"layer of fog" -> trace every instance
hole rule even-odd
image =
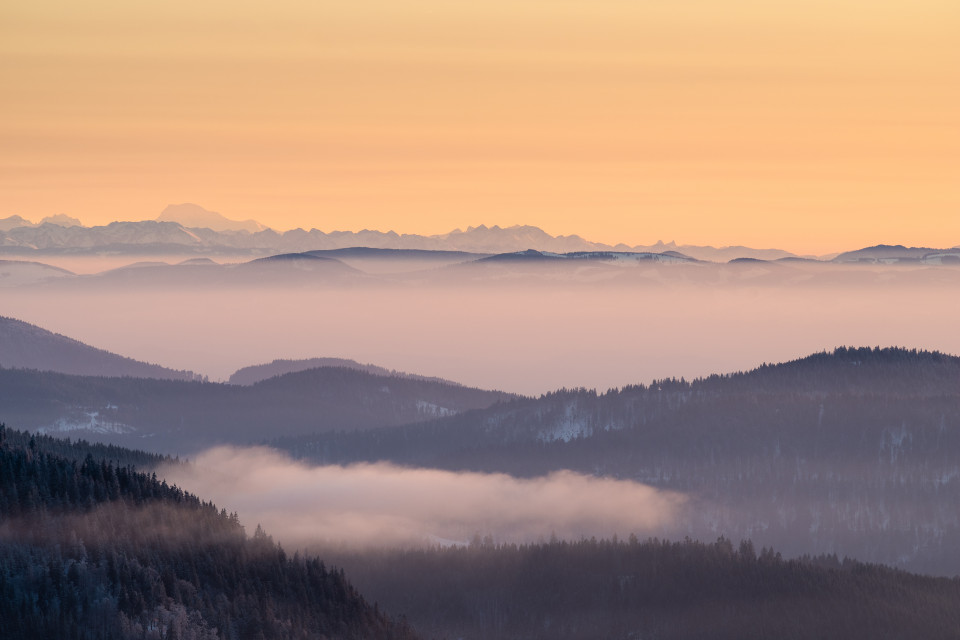
[[[266,250],[221,252],[208,256],[195,253],[145,253],[141,255],[103,253],[99,254],[66,253],[43,255],[0,255],[0,260],[22,260],[53,266],[80,275],[91,275],[140,264],[160,264],[175,265],[194,260],[209,259],[218,264],[237,264],[274,254]],[[399,258],[377,255],[357,255],[332,253],[327,255],[342,262],[348,266],[372,274],[385,274],[408,273],[460,262],[467,259],[456,254],[420,254]]]
[[[840,345],[876,345],[934,349],[960,355],[960,332],[955,330],[960,305],[955,286],[902,284],[863,287],[856,283],[819,286],[674,285],[605,287],[515,286],[392,286],[297,289],[163,290],[136,287],[92,289],[66,287],[4,290],[0,299],[0,315],[13,316],[104,349],[176,369],[192,370],[222,381],[239,368],[280,358],[340,357],[422,375],[443,377],[473,386],[536,394],[562,387],[609,388],[671,376],[691,377],[752,368],[762,363],[788,360]]]
[[[490,535],[499,541],[534,541],[555,534],[562,538],[578,539],[582,536],[662,535],[669,533],[685,501],[680,494],[661,491],[633,482],[587,476],[565,471],[534,479],[519,479],[506,475],[403,468],[387,464],[311,467],[292,460],[269,448],[215,448],[195,458],[193,465],[179,465],[159,470],[159,475],[231,512],[236,511],[248,529],[258,524],[285,545],[302,546],[323,541],[363,546],[389,546],[441,541],[468,542],[474,534]]]

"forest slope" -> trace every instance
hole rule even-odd
[[[4,428],[0,425],[0,626],[4,640],[43,638],[193,638],[197,639],[272,638],[413,638],[413,634],[366,603],[339,571],[328,570],[318,558],[286,555],[259,527],[251,538],[235,517],[193,496],[128,467],[118,467],[89,455],[80,463],[46,452],[34,440],[25,447],[4,442]]]
[[[560,468],[632,480],[688,494],[692,505],[683,532],[710,540],[722,533],[733,539],[749,537],[790,554],[835,553],[951,576],[960,573],[960,358],[932,352],[865,348],[838,350],[747,372],[695,380],[661,380],[599,394],[585,389],[563,390],[537,398],[526,398],[440,420],[361,433],[329,433],[275,441],[275,445],[300,458],[325,464],[383,460],[405,465],[538,476]]]
[[[187,453],[218,444],[252,444],[277,436],[336,429],[349,430],[409,423],[483,407],[514,397],[504,393],[471,388],[452,383],[406,377],[384,376],[342,367],[320,367],[268,379],[249,386],[214,383],[125,378],[87,377],[24,370],[0,369],[0,415],[11,427],[91,439],[163,453]]]
[[[747,540],[736,547],[724,538],[712,543],[653,541],[642,542],[631,536],[629,540],[555,541],[524,545],[482,543],[479,538],[467,547],[324,553],[346,569],[364,592],[395,613],[404,615],[419,632],[430,637],[499,640],[626,640],[635,638],[737,640],[755,638],[808,639],[953,638],[960,627],[960,580],[926,578],[891,569],[828,556],[788,561],[770,549],[756,550]]]

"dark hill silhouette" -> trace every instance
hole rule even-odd
[[[440,250],[403,249],[364,247],[344,247],[346,248],[308,251],[304,253],[309,255],[339,258],[348,258],[352,257],[398,259],[406,258],[433,259],[444,262],[463,261],[484,257],[486,254],[461,251]]]
[[[288,253],[286,254],[281,254],[255,259],[246,264],[252,265],[257,264],[257,265],[278,262],[290,262],[301,261],[308,262],[310,261],[325,262],[332,264],[340,262],[332,258],[312,253]]]
[[[0,288],[35,285],[56,278],[67,278],[75,275],[70,271],[38,262],[18,260],[0,260]]]
[[[698,261],[675,251],[668,251],[660,253],[617,251],[576,251],[564,253],[556,253],[544,252],[532,249],[522,251],[505,253],[479,258],[475,261],[480,263],[511,262],[525,263],[569,261],[589,261],[613,263],[618,262],[660,262],[681,263]]]
[[[955,250],[920,247],[907,247],[903,245],[885,245],[881,244],[839,254],[832,261],[844,263],[855,262],[864,263],[949,264],[957,262],[960,257],[960,252]]]
[[[283,359],[278,359],[266,364],[254,365],[242,368],[233,373],[228,380],[229,384],[244,385],[251,385],[264,380],[282,375],[323,367],[341,367],[359,370],[376,375],[415,379],[454,385],[459,384],[441,378],[424,376],[391,370],[370,364],[362,364],[350,359],[327,357],[295,360]]]
[[[43,283],[47,293],[55,293],[54,289],[67,289],[71,291],[121,291],[126,288],[142,291],[148,288],[164,291],[246,289],[282,287],[325,286],[331,284],[355,284],[368,280],[369,276],[337,259],[298,253],[264,257],[237,263],[228,261],[220,263],[204,258],[182,260],[172,264],[164,261],[142,260],[95,274],[59,279],[55,282]]]
[[[0,415],[11,426],[129,446],[164,453],[187,453],[218,444],[255,444],[271,437],[337,429],[349,430],[410,423],[487,406],[514,397],[504,393],[471,388],[452,383],[416,378],[379,375],[343,367],[321,367],[270,378],[249,386],[205,382],[77,376],[17,369],[0,369]]]
[[[106,376],[124,376],[178,380],[193,380],[201,377],[192,372],[175,370],[139,361],[89,346],[80,342],[16,319],[0,316],[0,367],[31,369],[81,375]]]

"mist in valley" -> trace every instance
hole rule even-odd
[[[682,493],[658,490],[639,483],[561,471],[540,477],[521,479],[509,475],[401,467],[389,463],[315,466],[295,461],[273,449],[220,447],[194,457],[191,464],[166,466],[158,472],[166,480],[238,513],[242,522],[250,529],[260,524],[289,549],[322,544],[345,545],[357,549],[460,543],[468,544],[475,535],[490,536],[499,542],[533,542],[555,536],[565,539],[636,535],[662,536],[673,532],[686,501]]]
[[[354,269],[325,277],[290,268],[298,280],[292,284],[281,269],[265,283],[238,278],[204,284],[203,267],[155,281],[145,272],[114,279],[91,276],[33,287],[3,289],[3,313],[116,353],[224,380],[241,367],[281,358],[342,357],[393,369],[449,379],[472,386],[536,395],[562,387],[610,388],[667,377],[692,377],[752,368],[763,362],[783,361],[839,345],[900,345],[960,353],[960,335],[955,329],[960,297],[943,295],[945,288],[960,285],[960,270],[950,267],[928,268],[762,263],[737,265],[661,265],[654,267],[543,267],[528,269],[442,267],[419,272],[372,275]]]

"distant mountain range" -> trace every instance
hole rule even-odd
[[[40,223],[34,223],[17,215],[11,216],[0,220],[0,231],[6,231],[21,227],[37,227],[46,224],[65,227],[83,226],[81,220],[62,214],[58,214],[53,216],[48,216],[42,219]]]
[[[178,380],[198,380],[201,376],[190,371],[179,371],[139,361],[89,346],[80,342],[16,319],[0,316],[0,368],[32,369],[90,376],[122,376]]]
[[[652,245],[611,245],[589,241],[577,235],[553,236],[535,226],[519,225],[506,228],[482,225],[429,236],[370,230],[325,232],[314,229],[296,229],[280,233],[254,220],[236,221],[195,204],[168,205],[155,220],[114,222],[104,226],[84,227],[79,220],[62,214],[46,218],[37,224],[15,215],[0,220],[0,252],[14,255],[115,252],[144,255],[176,254],[217,255],[262,255],[360,247],[433,251],[459,251],[480,254],[499,254],[530,250],[562,254],[585,252],[678,253],[697,260],[723,262],[741,258],[772,260],[818,256],[801,256],[777,249],[758,249],[741,246],[717,247],[658,242]],[[879,245],[867,253],[848,252],[836,257],[841,262],[919,260],[940,263],[939,253],[946,255],[946,262],[960,261],[960,247],[948,249],[907,248],[900,246]]]
[[[17,256],[69,253],[96,253],[104,251],[137,255],[186,254],[205,255],[260,255],[364,247],[374,248],[440,251],[458,251],[486,254],[506,253],[530,249],[555,253],[604,251],[661,253],[667,251],[676,251],[697,259],[720,262],[739,257],[774,259],[794,256],[789,252],[778,250],[758,250],[745,247],[714,248],[660,243],[649,246],[610,245],[588,241],[578,236],[551,236],[537,227],[517,226],[508,228],[480,226],[433,236],[364,230],[359,232],[345,231],[323,232],[316,229],[296,229],[281,233],[268,229],[252,232],[246,222],[239,228],[230,229],[216,221],[204,222],[197,218],[190,218],[191,223],[209,226],[190,226],[166,216],[162,219],[137,222],[114,222],[104,226],[86,227],[64,227],[49,222],[34,226],[0,226],[0,253]]]
[[[760,249],[738,246],[720,248],[659,242],[646,246],[611,245],[589,241],[577,235],[553,236],[534,226],[518,225],[507,228],[480,226],[429,236],[368,230],[323,232],[316,229],[296,229],[279,233],[254,220],[236,221],[195,204],[186,203],[167,206],[157,219],[137,222],[114,222],[104,226],[84,227],[78,220],[62,215],[46,218],[37,225],[16,215],[0,220],[0,252],[16,255],[71,252],[126,252],[132,254],[238,254],[258,255],[362,247],[499,254],[533,249],[544,252],[561,253],[602,251],[656,253],[675,251],[695,259],[720,262],[743,257],[771,260],[796,256],[788,252],[776,249]]]

